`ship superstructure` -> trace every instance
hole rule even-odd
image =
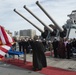
[[[67,29],[68,33],[67,31],[67,37],[70,38],[76,38],[76,10],[74,10],[70,13],[72,14],[66,15],[70,18],[66,21],[66,24],[64,25]]]

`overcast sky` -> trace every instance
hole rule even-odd
[[[32,29],[36,30],[37,34],[40,35],[40,32],[33,26],[17,14],[12,10],[15,9],[23,15],[33,23],[39,27],[39,28],[43,29],[43,25],[39,22],[31,15],[29,15],[31,14],[27,12],[23,7],[25,5],[37,16],[38,16],[39,19],[43,21],[46,25],[52,24],[52,23],[48,18],[41,10],[36,4],[36,1],[39,1],[40,3],[44,8],[57,23],[57,25],[58,23],[60,27],[61,26],[65,24],[68,18],[67,15],[70,14],[71,14],[72,10],[76,10],[76,0],[0,0],[0,25],[4,26],[4,27],[12,32],[21,30],[26,29]]]

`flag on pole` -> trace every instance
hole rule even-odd
[[[0,58],[3,58],[8,51],[8,49],[9,51],[14,42],[13,38],[10,36],[2,26],[0,26]]]

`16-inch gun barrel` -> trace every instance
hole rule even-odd
[[[54,24],[55,26],[56,24],[56,26],[59,30],[61,32],[64,30],[60,27],[59,26],[53,19],[44,9],[40,4],[38,1],[36,3],[39,7],[48,17]]]
[[[30,11],[32,10],[29,10],[24,4],[24,8],[33,16],[44,26],[49,30],[52,32],[54,30],[52,28],[48,26],[38,18],[35,14]]]
[[[26,18],[15,9],[14,8],[14,12],[15,12],[20,16],[23,18],[32,25],[42,33],[45,32],[43,30],[38,27],[29,20]]]

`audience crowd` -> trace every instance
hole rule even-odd
[[[56,37],[53,41],[47,41],[44,39],[42,40],[38,38],[37,40],[40,42],[42,42],[42,45],[43,43],[45,50],[44,48],[44,52],[49,51],[52,53],[53,52],[54,53],[53,57],[58,58],[64,58],[71,59],[69,58],[73,57],[73,53],[76,53],[76,39],[75,38],[71,39],[69,39],[63,38],[65,39],[61,38],[60,37],[60,41],[59,39],[58,41]],[[24,52],[25,48],[26,50],[27,55],[28,53],[32,53],[32,49],[31,44],[34,40],[35,39],[26,39],[22,38],[24,39],[20,39],[16,41],[18,43],[19,49],[20,52]],[[15,48],[16,50],[16,42],[14,46]]]

